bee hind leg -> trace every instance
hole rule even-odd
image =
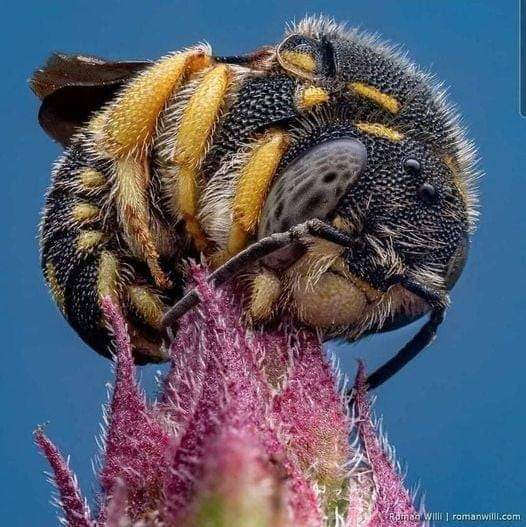
[[[148,155],[155,135],[159,116],[172,93],[180,87],[187,77],[208,66],[212,60],[206,49],[198,48],[189,51],[170,55],[147,68],[128,84],[114,102],[91,121],[90,129],[95,139],[95,146],[101,157],[112,160],[115,183],[115,199],[120,220],[129,243],[147,264],[157,285],[162,288],[168,288],[172,285],[159,264],[159,253],[150,226],[148,191],[150,180]]]

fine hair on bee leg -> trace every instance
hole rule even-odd
[[[100,156],[112,162],[116,189],[115,193],[117,210],[125,233],[130,243],[145,261],[157,286],[163,289],[169,289],[172,285],[159,263],[160,256],[155,237],[150,226],[150,215],[147,191],[151,181],[149,158],[159,119],[165,105],[173,93],[179,89],[187,79],[197,72],[210,66],[211,62],[210,50],[204,47],[197,47],[187,51],[171,54],[145,69],[128,84],[114,101],[100,112],[90,125],[91,131],[95,138],[95,147]]]
[[[239,253],[213,272],[208,278],[208,282],[213,284],[217,287],[230,280],[233,276],[246,267],[279,250],[296,243],[308,243],[307,237],[311,236],[329,241],[348,248],[355,240],[346,233],[318,219],[313,219],[293,227],[287,231],[270,235],[258,241]],[[165,329],[171,326],[188,311],[199,303],[199,296],[195,288],[190,291],[165,314],[162,324]]]

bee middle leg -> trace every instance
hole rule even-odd
[[[226,100],[227,95],[232,83],[232,73],[229,66],[223,64],[214,66],[204,73],[183,111],[177,131],[171,162],[175,164],[178,169],[174,174],[174,181],[170,182],[170,186],[176,189],[175,196],[175,203],[173,207],[184,220],[187,233],[199,251],[203,253],[207,250],[209,243],[198,219],[198,205],[201,182],[200,165],[206,154],[209,141]]]

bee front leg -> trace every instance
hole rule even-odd
[[[212,283],[217,287],[232,279],[240,271],[255,264],[266,257],[280,250],[303,244],[308,244],[312,238],[320,238],[349,248],[356,241],[350,235],[318,219],[311,219],[284,232],[275,233],[259,240],[240,252],[210,274],[208,281]],[[196,288],[187,293],[172,307],[168,310],[163,319],[162,324],[165,329],[173,326],[178,319],[199,303],[199,297]]]

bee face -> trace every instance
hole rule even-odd
[[[361,177],[349,188],[337,207],[337,213],[348,219],[356,234],[364,240],[363,247],[349,252],[347,259],[352,270],[381,290],[385,290],[389,283],[389,277],[397,267],[402,267],[417,275],[433,281],[436,286],[447,289],[453,285],[448,274],[453,259],[458,253],[459,247],[463,247],[468,233],[468,221],[464,202],[447,166],[424,145],[408,140],[394,143],[388,140],[381,140],[364,137],[368,155],[368,163]]]
[[[275,232],[281,232],[309,217],[325,218],[342,227],[355,238],[355,243],[345,250],[326,244],[317,244],[286,272],[287,280],[293,307],[301,318],[311,325],[337,329],[354,338],[365,332],[386,330],[408,323],[429,310],[430,306],[402,288],[393,286],[392,277],[404,274],[445,292],[450,291],[461,272],[467,256],[469,223],[465,202],[451,169],[427,144],[401,136],[380,137],[365,127],[365,132],[353,124],[323,126],[317,130],[310,129],[306,146],[298,142],[293,151],[295,157],[285,165],[269,195],[260,226],[260,238]],[[270,266],[279,265],[279,254],[266,260]]]
[[[293,143],[283,162],[282,178],[294,180],[290,172],[299,172],[296,196],[285,203],[279,201],[280,191],[270,193],[277,207],[267,205],[263,223],[265,233],[280,230],[267,218],[286,209],[297,223],[297,210],[302,207],[312,215],[326,219],[345,228],[356,240],[352,247],[332,251],[325,245],[323,250],[314,248],[287,271],[289,297],[297,314],[307,323],[355,338],[363,333],[388,330],[411,322],[431,309],[430,305],[399,285],[393,285],[393,277],[405,275],[447,294],[460,276],[467,257],[470,231],[473,225],[473,197],[469,187],[472,160],[469,150],[441,93],[436,90],[427,76],[393,53],[391,49],[355,32],[344,35],[338,27],[301,26],[302,35],[292,34],[277,48],[281,66],[296,77],[302,87],[317,84],[333,94],[330,102],[299,122],[293,133]],[[327,211],[320,211],[319,196],[324,196]],[[325,153],[338,150],[341,145],[340,154],[328,159]],[[276,188],[284,187],[278,173]],[[354,163],[360,167],[354,172],[348,168]],[[318,181],[307,190],[307,181]]]
[[[468,219],[465,202],[450,170],[443,161],[424,144],[408,139],[395,142],[385,139],[363,137],[368,150],[368,164],[361,177],[349,188],[337,207],[337,214],[348,220],[351,229],[361,242],[343,256],[350,272],[382,292],[383,302],[390,302],[396,307],[385,321],[379,316],[373,329],[386,329],[412,321],[431,307],[408,297],[407,292],[396,288],[391,291],[391,277],[401,274],[410,275],[419,282],[428,284],[444,292],[449,291],[457,280],[466,261],[468,248]]]

